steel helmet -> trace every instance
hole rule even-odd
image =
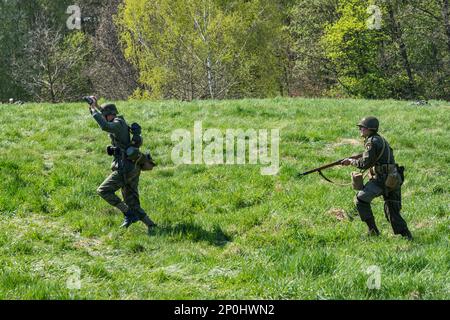
[[[115,105],[113,104],[105,104],[101,106],[100,109],[103,116],[112,115],[117,115],[118,113],[118,111]]]
[[[128,159],[134,161],[136,161],[139,157],[141,153],[140,152],[138,148],[134,147],[128,147],[126,150],[126,154]]]
[[[363,127],[376,132],[379,128],[379,122],[377,118],[372,116],[371,116],[363,118],[357,125],[359,127]]]

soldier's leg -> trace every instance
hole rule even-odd
[[[97,193],[106,201],[111,205],[116,207],[125,214],[129,209],[125,202],[124,202],[114,193],[118,190],[123,187],[124,183],[123,175],[122,177],[117,171],[113,171],[104,181],[97,189]]]
[[[125,181],[123,175],[117,171],[115,171],[98,187],[97,192],[102,198],[110,204],[118,208],[124,215],[125,219],[121,226],[126,228],[138,220],[125,202],[120,199],[115,193],[118,189],[123,188]]]
[[[369,230],[369,234],[374,234],[378,235],[379,231],[376,225],[374,216],[372,211],[371,204],[372,200],[382,194],[383,190],[375,181],[369,181],[364,187],[364,189],[358,192],[356,196],[355,202],[357,210],[360,216],[362,221],[364,221],[367,225]]]
[[[391,224],[394,234],[399,234],[412,240],[412,236],[407,226],[406,221],[402,217],[400,213],[402,207],[401,200],[401,188],[397,189],[389,192],[384,198],[385,203],[384,208],[385,215],[387,219]]]
[[[122,192],[124,200],[129,207],[137,216],[148,228],[155,226],[155,223],[148,217],[146,212],[142,208],[140,205],[139,192],[138,187],[139,183],[140,171],[139,169],[135,169],[127,175],[127,184],[122,188]]]
[[[134,171],[128,173],[126,176],[126,183],[123,187],[122,189],[122,193],[124,201],[128,206],[131,209],[137,212],[140,208],[140,204],[138,186],[140,174],[141,173],[137,170],[132,170]]]

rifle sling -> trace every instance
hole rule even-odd
[[[352,184],[350,183],[338,183],[334,182],[325,176],[322,172],[322,171],[319,170],[318,172],[321,177],[328,182],[334,184],[334,185],[343,186],[348,186]]]
[[[376,164],[380,159],[384,153],[386,145],[386,140],[382,137],[380,136],[383,142],[383,146],[381,151],[377,158],[373,164],[372,166],[375,166]],[[388,151],[389,153],[389,159],[390,157],[390,150]]]
[[[318,172],[321,177],[327,181],[334,184],[334,182],[326,177],[322,172],[322,171],[319,170]]]

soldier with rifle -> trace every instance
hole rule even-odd
[[[312,170],[300,174],[301,177],[317,171],[327,181],[333,183],[332,181],[323,175],[322,170],[339,165],[347,166],[352,165],[363,171],[369,170],[369,181],[363,186],[361,174],[361,185],[355,199],[356,208],[361,218],[367,225],[369,230],[367,234],[377,236],[380,234],[371,208],[372,199],[383,195],[385,216],[390,223],[395,234],[399,234],[412,241],[412,236],[405,221],[400,214],[401,206],[401,186],[404,180],[404,167],[399,167],[395,162],[393,151],[388,142],[378,134],[379,122],[377,118],[373,117],[365,117],[358,124],[361,137],[365,137],[365,152],[361,154],[340,160]]]
[[[362,170],[369,170],[370,181],[356,194],[356,207],[362,221],[367,224],[369,231],[369,235],[374,235],[378,236],[380,233],[376,225],[374,216],[371,207],[371,202],[375,197],[383,196],[385,217],[390,222],[395,234],[399,234],[412,241],[412,236],[405,221],[400,214],[401,206],[401,186],[404,179],[403,172],[404,168],[397,165],[394,158],[393,151],[388,142],[378,134],[379,126],[379,122],[377,118],[373,117],[365,117],[358,124],[361,136],[365,138],[365,151],[360,159],[345,159],[340,163],[345,166],[352,165]]]
[[[114,158],[111,168],[112,172],[98,188],[97,193],[106,201],[111,205],[116,207],[123,213],[125,217],[121,227],[127,228],[132,224],[140,220],[147,226],[149,232],[156,225],[147,215],[140,205],[138,189],[139,179],[141,171],[141,167],[129,159],[127,151],[137,149],[129,146],[133,146],[133,140],[130,136],[130,128],[123,117],[118,115],[118,110],[114,104],[106,104],[99,107],[96,98],[92,96],[83,98],[89,105],[89,109],[93,117],[99,125],[102,130],[108,132],[111,139],[112,145],[107,148],[107,153]],[[123,201],[114,193],[121,188],[123,197]]]

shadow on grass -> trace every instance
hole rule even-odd
[[[231,236],[226,234],[221,228],[220,226],[214,226],[213,230],[209,231],[204,229],[200,226],[196,224],[192,223],[178,223],[174,225],[160,225],[151,232],[155,235],[165,235],[176,238],[190,240],[195,242],[199,242],[203,241],[207,242],[211,245],[222,247],[228,242],[232,240]]]

